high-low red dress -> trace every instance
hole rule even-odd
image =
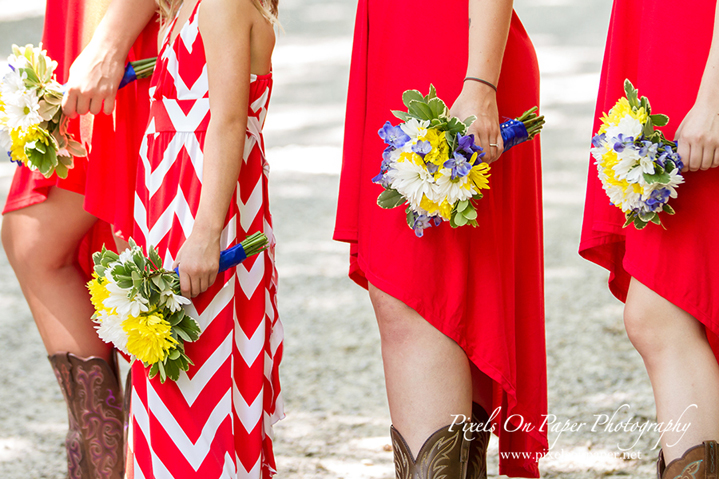
[[[45,178],[38,172],[20,166],[14,175],[3,214],[43,202],[48,196],[51,187],[55,186],[84,195],[84,208],[102,221],[91,231],[92,245],[85,244],[89,254],[106,243],[108,247],[115,248],[108,225],[112,225],[116,233],[126,237],[133,231],[133,199],[137,156],[149,108],[149,78],[131,83],[117,93],[115,115],[90,115],[72,120],[70,128],[77,140],[84,139],[88,144],[89,154],[87,158],[74,158],[74,165],[66,179]],[[92,35],[110,2],[106,0],[47,0],[42,42],[50,57],[58,62],[57,79],[61,84],[67,80],[70,66]],[[128,61],[156,56],[158,23],[151,21],[131,49]],[[81,262],[87,264],[88,254],[81,254]]]
[[[631,276],[660,295],[689,313],[706,325],[713,343],[719,330],[719,277],[713,267],[719,264],[719,250],[712,241],[719,236],[719,223],[715,219],[716,190],[719,186],[719,169],[685,173],[685,183],[678,188],[678,197],[669,202],[676,211],[674,216],[663,215],[662,221],[666,229],[652,224],[639,231],[632,227],[622,228],[624,217],[619,209],[612,205],[602,188],[593,159],[590,166],[580,251],[583,257],[609,270],[609,288],[618,299],[625,301]],[[670,117],[670,124],[662,130],[670,140],[695,101],[711,44],[716,4],[716,0],[698,0],[685,8],[677,8],[675,2],[667,0],[615,0],[602,72],[594,132],[598,130],[601,113],[608,111],[624,93],[623,84],[626,77],[638,88],[640,94],[649,98],[654,113],[664,113]],[[657,32],[671,30],[671,40],[657,37]]]
[[[478,207],[479,228],[465,227],[453,229],[447,224],[427,229],[421,239],[406,225],[404,209],[382,210],[375,202],[382,188],[370,181],[379,172],[384,145],[377,132],[387,120],[398,123],[389,110],[402,108],[402,92],[411,88],[427,93],[431,82],[449,106],[461,92],[468,54],[467,0],[438,4],[430,0],[402,1],[359,0],[346,117],[343,165],[334,239],[350,243],[350,278],[365,288],[369,282],[415,309],[420,315],[462,347],[477,371],[486,374],[493,382],[493,409],[501,408],[496,424],[501,452],[529,452],[532,458],[500,457],[500,473],[512,476],[539,477],[535,453],[546,450],[546,431],[538,430],[546,413],[546,368],[544,330],[543,263],[540,155],[539,139],[517,146],[492,165],[491,187]],[[539,74],[534,49],[518,17],[513,15],[498,91],[499,112],[502,117],[516,117],[539,102]],[[530,431],[509,432],[520,426],[520,417],[534,428]],[[428,22],[438,28],[417,29]],[[434,31],[438,35],[427,37],[419,32]]]

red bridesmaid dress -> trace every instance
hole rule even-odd
[[[619,300],[625,301],[631,276],[702,322],[708,329],[710,341],[716,345],[716,336],[719,332],[719,277],[713,267],[719,264],[719,252],[712,240],[719,236],[719,223],[713,219],[717,192],[719,185],[719,169],[685,173],[685,183],[678,188],[678,197],[670,202],[676,212],[674,216],[663,215],[664,228],[651,224],[640,232],[632,227],[622,228],[624,216],[619,209],[611,205],[602,187],[592,160],[590,167],[580,250],[583,257],[609,270],[609,289]],[[601,112],[607,112],[624,93],[622,84],[627,77],[651,103],[653,112],[668,114],[671,122],[663,130],[668,138],[673,138],[676,130],[695,102],[712,40],[716,0],[697,0],[689,6],[677,8],[675,2],[668,0],[615,0],[613,8],[598,98],[594,131],[598,130]],[[671,40],[663,40],[655,34],[668,29],[672,30]]]
[[[148,378],[141,362],[134,362],[132,378],[132,400],[128,446],[133,451],[127,477],[139,478],[216,479],[221,478],[270,479],[276,472],[272,443],[272,425],[284,416],[278,370],[283,350],[283,332],[276,305],[277,277],[268,184],[269,166],[265,157],[262,130],[272,90],[272,74],[250,76],[248,120],[244,152],[237,152],[236,161],[243,162],[220,240],[222,250],[258,231],[266,233],[271,247],[218,276],[214,284],[187,307],[192,316],[198,319],[202,333],[198,341],[186,345],[186,352],[195,364],[175,382]],[[199,29],[200,0],[175,38],[169,39],[177,19],[167,27],[160,58],[152,78],[150,115],[138,162],[135,213],[135,236],[140,246],[155,245],[168,270],[193,228],[202,190],[205,139],[211,115],[207,63],[202,35]]]
[[[360,0],[355,33],[346,118],[343,164],[334,240],[350,243],[350,277],[365,289],[369,282],[413,308],[430,323],[461,346],[472,363],[475,374],[483,373],[493,381],[493,408],[500,412],[495,422],[501,452],[524,453],[524,457],[500,457],[500,473],[511,476],[538,477],[537,458],[547,447],[546,431],[539,430],[546,413],[546,364],[544,330],[543,266],[540,153],[539,139],[515,147],[492,165],[491,188],[478,207],[479,228],[465,227],[453,229],[447,224],[427,229],[421,239],[406,225],[404,209],[382,210],[375,202],[382,188],[370,181],[379,172],[384,145],[377,132],[387,120],[398,123],[389,110],[402,108],[402,92],[414,88],[426,93],[431,82],[449,106],[460,93],[466,70],[468,31],[461,19],[468,16],[468,1],[437,3],[429,0],[384,2],[380,0]],[[534,48],[517,16],[513,16],[497,92],[500,117],[516,117],[539,102],[539,75]],[[457,26],[442,29],[442,40],[423,38],[416,27],[430,20],[436,26]],[[531,426],[521,430],[522,422]]]
[[[115,248],[109,225],[113,226],[117,234],[126,238],[132,232],[134,183],[138,152],[149,107],[149,78],[132,83],[118,92],[115,115],[90,115],[72,120],[70,129],[77,139],[83,138],[88,142],[89,157],[76,159],[66,179],[45,178],[38,172],[20,166],[15,173],[2,214],[46,201],[51,187],[55,186],[84,195],[84,208],[101,220],[89,234],[81,247],[80,261],[86,271],[91,265],[90,254],[105,243],[108,247]],[[109,0],[47,0],[42,42],[50,57],[59,63],[56,72],[59,83],[65,83],[71,64],[89,40],[109,5]],[[152,20],[142,33],[131,50],[128,61],[156,56],[158,23]]]

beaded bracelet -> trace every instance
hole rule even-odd
[[[464,81],[470,80],[482,83],[490,87],[496,92],[497,92],[497,87],[493,84],[485,80],[479,78],[473,77],[469,77],[469,76],[464,79]]]

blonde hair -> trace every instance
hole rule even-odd
[[[279,0],[252,0],[253,4],[268,21],[274,25],[279,25],[278,18],[278,4]],[[183,2],[183,0],[156,0],[158,5],[160,21],[163,25],[175,17]]]

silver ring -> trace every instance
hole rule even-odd
[[[498,145],[496,144],[491,144],[490,142],[489,146],[491,147],[498,148]]]

